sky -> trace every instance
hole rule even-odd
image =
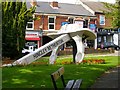
[[[75,0],[36,0],[39,1],[43,1],[47,2],[45,1],[49,2],[53,1],[57,1],[61,3],[73,3],[73,4],[77,1]],[[98,1],[111,3],[115,3],[115,0],[90,0],[93,1]]]

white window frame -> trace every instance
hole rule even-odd
[[[27,22],[27,24],[32,24],[32,28],[28,28],[26,24],[26,30],[33,30],[34,28],[34,23],[32,22]]]
[[[32,24],[32,28],[28,28],[26,24],[26,30],[34,30],[34,20],[30,22],[27,22],[27,24]],[[34,13],[33,15],[32,15],[34,19],[35,17]]]
[[[48,30],[55,30],[55,24],[56,16],[48,16]],[[49,18],[54,18],[54,23],[49,23]],[[54,25],[54,29],[50,29],[49,25]]]
[[[99,15],[99,21],[100,25],[105,25],[105,15]],[[101,23],[102,22],[104,23]]]

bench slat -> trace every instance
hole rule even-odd
[[[82,79],[73,80],[69,80],[67,84],[65,84],[64,77],[63,78],[64,71],[64,67],[62,67],[55,72],[51,74],[52,81],[54,86],[54,89],[57,90],[58,89],[56,84],[56,80],[61,77],[61,80],[63,84],[63,86],[65,89],[63,90],[79,90],[80,86],[82,82]]]
[[[82,82],[82,79],[78,79],[78,81],[77,79],[73,87],[73,90],[79,90],[79,88]]]
[[[64,71],[64,67],[62,67],[58,70],[61,77],[62,74],[63,76]]]
[[[59,72],[57,71],[53,73],[52,74],[52,75],[55,81],[60,77],[59,74]]]
[[[70,90],[72,87],[74,83],[74,80],[69,80],[65,88],[65,90]]]

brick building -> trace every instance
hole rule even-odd
[[[112,28],[112,19],[108,17],[105,16],[104,11],[106,11],[110,12],[105,6],[102,2],[95,2],[87,0],[78,0],[77,4],[81,5],[91,12],[92,14],[96,16],[96,19],[92,20],[94,21],[93,24],[95,24],[97,28],[96,31],[97,35],[97,39],[94,41],[96,42],[92,41],[88,41],[91,42],[93,45],[93,42],[96,43],[95,45],[98,45],[95,47],[101,48],[103,47],[101,47],[103,44],[104,48],[110,46],[114,46],[113,41],[114,43],[114,37],[113,39],[114,31]],[[91,24],[90,26],[92,26]]]
[[[102,11],[101,11],[98,9],[104,10],[106,10],[105,9],[102,3],[98,2],[90,2],[87,0],[77,0],[79,1],[75,4],[59,3],[55,1],[51,2],[37,2],[34,0],[31,1],[33,2],[27,2],[27,6],[28,10],[31,6],[36,6],[36,9],[34,15],[33,13],[33,18],[37,17],[39,19],[31,21],[27,23],[26,30],[26,44],[31,45],[36,45],[35,48],[37,48],[52,40],[52,39],[47,36],[47,33],[55,33],[59,30],[62,25],[70,23],[76,23],[80,25],[81,27],[85,28],[89,28],[97,33],[97,30],[100,28],[110,27],[112,25],[109,23],[111,19],[107,19]],[[97,39],[94,41],[86,41],[86,42],[91,44],[92,47],[97,47]]]

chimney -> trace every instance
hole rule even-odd
[[[31,0],[31,5],[33,6],[37,6],[37,1],[35,0]]]
[[[49,4],[54,8],[58,8],[58,2],[56,1],[54,1]]]

